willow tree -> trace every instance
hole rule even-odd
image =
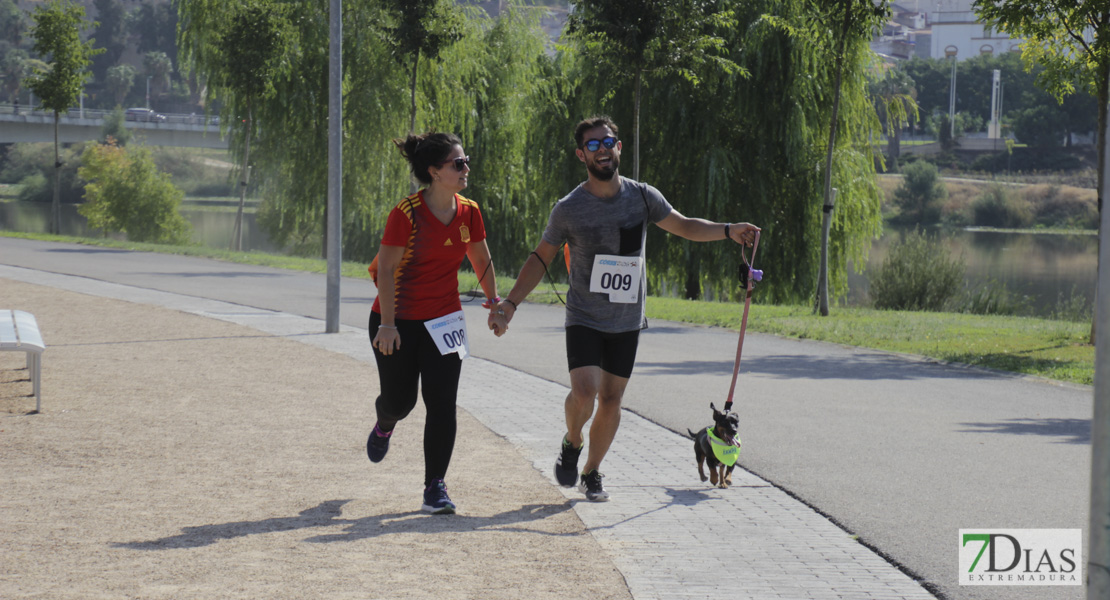
[[[535,179],[523,166],[521,140],[533,140],[531,108],[543,94],[531,93],[546,85],[542,41],[533,16],[490,20],[480,9],[444,6],[460,12],[461,39],[444,50],[438,61],[420,60],[417,67],[416,128],[457,132],[475,160],[472,195],[487,208],[486,193],[496,194],[497,206],[528,203],[532,194],[543,197],[545,193],[527,189]],[[328,21],[314,1],[292,0],[283,3],[291,30],[289,64],[272,81],[274,92],[258,103],[254,113],[262,124],[252,145],[254,169],[263,191],[258,219],[275,243],[299,254],[319,255],[326,198],[326,164],[327,100]],[[343,220],[343,256],[370,261],[376,251],[389,209],[409,192],[408,166],[389,140],[404,135],[411,125],[411,71],[397,68],[396,49],[386,29],[397,23],[385,2],[344,3],[343,112],[344,119]],[[183,0],[180,5],[182,46],[194,70],[218,55],[213,34],[232,8],[221,0]],[[492,218],[489,227],[492,248],[507,227]],[[507,187],[502,173],[491,174],[495,168],[510,173]]]
[[[246,189],[249,182],[251,138],[255,136],[256,122],[253,116],[255,105],[275,93],[273,81],[289,63],[286,59],[289,26],[284,17],[282,6],[268,0],[248,0],[235,8],[216,39],[219,61],[208,69],[210,95],[218,89],[225,91],[228,103],[243,111],[242,118],[232,120],[231,125],[242,140],[242,155],[240,172],[239,199],[231,246],[233,250],[242,250],[242,226]]]
[[[34,51],[50,61],[48,70],[36,72],[28,78],[28,86],[40,99],[43,107],[52,111],[54,119],[55,181],[51,215],[51,233],[60,234],[60,193],[61,163],[59,159],[58,143],[59,115],[66,112],[78,100],[93,57],[103,51],[95,49],[93,40],[81,41],[81,30],[90,27],[95,27],[96,23],[86,21],[84,8],[68,0],[51,0],[36,9],[32,16],[34,23],[30,33]]]
[[[547,135],[537,136],[533,132],[548,125],[550,117],[542,116],[553,99],[548,92],[561,76],[552,72],[550,59],[545,55],[545,35],[539,25],[542,11],[514,2],[504,7],[497,18],[485,18],[483,13],[472,14],[466,20],[475,27],[464,39],[443,53],[442,62],[456,70],[458,79],[450,82],[430,76],[420,86],[428,109],[425,120],[441,129],[450,128],[462,137],[467,153],[472,157],[470,187],[463,193],[480,203],[489,234],[489,244],[501,273],[515,273],[537,241],[563,182],[554,183],[550,176],[554,165],[537,160],[552,147],[564,148]],[[564,130],[566,139],[571,138],[569,130]]]
[[[644,100],[645,125],[658,140],[647,149],[644,180],[656,185],[681,212],[710,219],[753,222],[764,228],[758,260],[768,270],[757,297],[764,302],[797,302],[814,296],[821,229],[822,166],[827,144],[836,71],[832,53],[798,31],[811,20],[810,5],[799,0],[764,0],[757,2],[734,2],[724,7],[734,13],[735,26],[725,31],[725,49],[744,72],[703,71],[697,88],[678,76],[653,87]],[[866,72],[872,57],[866,40],[855,40],[846,46],[841,100],[832,177],[843,198],[831,224],[829,281],[835,295],[846,292],[848,261],[863,265],[872,240],[881,230],[880,193],[874,181],[874,157],[870,141],[880,127],[866,93]],[[717,298],[738,297],[740,291],[736,273],[741,254],[733,244],[691,244],[653,230],[648,248],[649,271],[654,292],[679,291],[690,297],[711,290]]]
[[[832,165],[836,148],[836,140],[839,127],[839,111],[844,71],[848,60],[847,51],[850,44],[870,41],[874,29],[881,26],[890,13],[889,0],[810,0],[814,11],[820,16],[811,20],[809,26],[799,29],[818,51],[834,48],[835,77],[833,86],[831,115],[829,121],[829,132],[824,170],[823,201],[824,221],[815,308],[823,316],[828,316],[828,277],[827,268],[828,246],[828,230],[831,225],[832,212],[835,198],[832,186]],[[814,25],[823,22],[832,23],[836,27],[830,30],[826,25]]]
[[[443,51],[461,39],[463,23],[459,11],[447,0],[385,0],[386,14],[393,18],[380,28],[393,51],[395,59],[409,70],[410,110],[409,132],[414,132],[416,125],[416,94],[418,70],[421,56],[429,60],[436,60]]]
[[[898,172],[898,160],[900,153],[900,139],[902,129],[910,123],[911,114],[915,122],[918,118],[918,108],[915,100],[916,90],[913,81],[906,72],[893,66],[887,67],[880,67],[880,72],[869,83],[868,92],[888,140],[887,171]]]
[[[571,0],[574,7],[567,24],[568,33],[580,46],[580,51],[598,64],[611,90],[624,81],[631,81],[633,101],[632,123],[633,151],[632,179],[640,180],[640,120],[644,77],[666,77],[674,74],[695,82],[708,65],[729,72],[736,69],[736,65],[720,52],[724,41],[716,30],[727,21],[728,13],[720,9],[728,2],[677,0]]]

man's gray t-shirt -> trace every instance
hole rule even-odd
[[[607,333],[627,332],[648,327],[644,309],[646,290],[646,267],[641,260],[638,301],[631,303],[611,302],[608,293],[595,293],[590,291],[591,274],[597,254],[643,257],[646,238],[646,223],[658,223],[674,209],[655,187],[621,177],[621,192],[612,198],[599,198],[586,191],[582,184],[555,204],[542,239],[557,248],[566,242],[570,249],[570,289],[567,295],[566,326],[582,325]]]

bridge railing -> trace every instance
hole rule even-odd
[[[219,115],[159,113],[165,116],[165,121],[127,121],[131,123],[141,123],[145,125],[156,125],[160,123],[173,123],[189,125],[198,125],[219,127],[220,123]],[[30,107],[23,105],[16,105],[9,103],[0,103],[0,116],[15,115],[26,117],[53,120],[53,113],[42,110],[38,107]],[[61,120],[72,119],[96,120],[101,121],[114,112],[113,110],[95,109],[72,107],[68,112],[60,116]]]

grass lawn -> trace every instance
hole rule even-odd
[[[831,307],[829,317],[816,316],[811,307],[752,304],[748,325],[750,330],[793,338],[815,340],[923,356],[939,360],[1037,376],[1065,382],[1093,385],[1095,347],[1087,343],[1091,324],[1035,318],[924,312],[885,311],[863,308]],[[198,246],[168,246],[60,236],[0,232],[3,236],[95,245],[211,258],[225,261],[323,273],[327,270],[326,260],[252,252],[234,252]],[[742,316],[743,304],[648,297],[646,310],[649,318],[728,328],[738,330]],[[559,303],[551,285],[544,281],[529,298],[530,303]],[[341,275],[348,277],[369,278],[365,263],[344,262]],[[460,273],[460,291],[477,290],[475,274]],[[512,287],[513,279],[500,274],[497,285],[503,295]],[[558,286],[560,293],[565,293],[565,286]]]

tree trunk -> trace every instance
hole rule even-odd
[[[253,118],[251,105],[248,101],[245,140],[245,147],[240,179],[238,208],[234,228],[232,249],[236,251],[242,251],[242,229],[246,190],[249,180],[249,162],[250,146]]]
[[[700,279],[700,271],[699,267],[692,258],[689,239],[684,241],[685,250],[686,276],[684,284],[684,295],[687,300],[696,300],[700,299],[701,292]]]
[[[54,112],[54,153],[55,157],[54,170],[54,190],[51,213],[51,232],[56,235],[60,235],[60,173],[61,163],[59,157],[59,113],[56,109]]]
[[[829,139],[828,143],[824,176],[823,197],[823,210],[830,221],[833,203],[831,179],[832,175],[832,163],[836,139],[838,115],[839,109],[846,44],[851,21],[851,9],[850,2],[845,1],[844,6],[845,14],[837,57],[836,73]],[[821,316],[829,316],[828,301],[827,240],[822,242],[821,253],[822,258],[819,270],[816,311],[820,311]]]
[[[410,119],[409,134],[415,133],[416,115],[417,110],[416,99],[417,75],[417,70],[420,53],[418,49],[414,55],[411,75],[410,80]],[[418,188],[417,182],[413,179],[410,183],[410,194],[415,193]]]
[[[634,103],[634,152],[633,179],[639,182],[640,176],[640,116],[642,81],[642,68],[636,72],[635,82]]]
[[[900,153],[901,123],[892,125],[890,134],[888,138],[888,158],[889,164],[887,170],[888,172],[899,173],[898,160]]]
[[[418,50],[414,55],[412,70],[410,78],[410,120],[409,133],[415,133],[416,115],[417,110],[416,99],[417,73],[418,63],[420,54]]]

